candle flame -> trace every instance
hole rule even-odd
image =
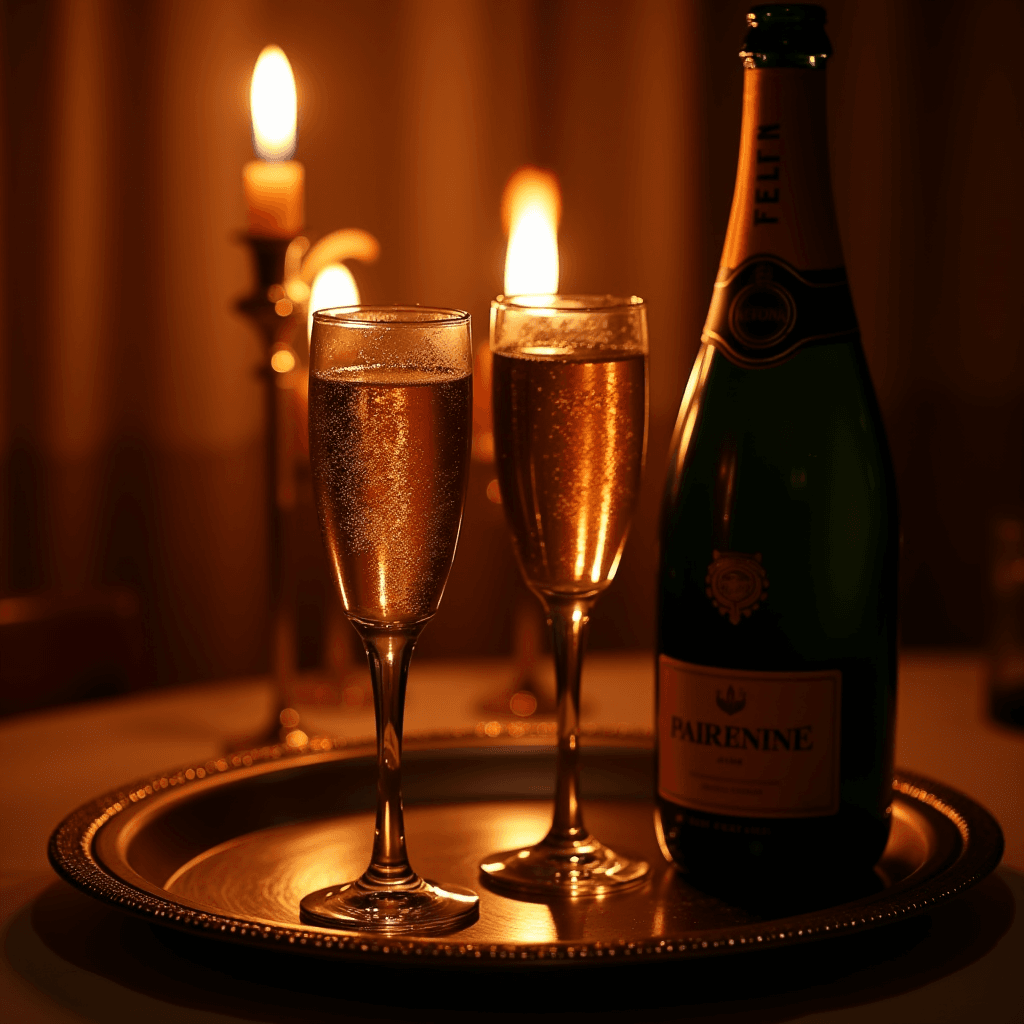
[[[560,190],[555,174],[527,165],[515,172],[505,187],[502,203],[502,216],[508,235],[504,282],[505,295],[549,295],[557,292],[559,280],[557,230],[561,212]]]
[[[348,268],[341,264],[331,264],[320,271],[315,277],[310,292],[307,323],[307,337],[311,337],[313,314],[319,310],[358,304],[360,300],[357,284]]]
[[[255,153],[261,159],[271,161],[290,160],[295,150],[297,113],[297,101],[294,77],[289,61],[281,48],[272,45],[264,48],[257,61],[252,76],[250,91],[250,105]]]

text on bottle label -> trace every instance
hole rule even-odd
[[[690,664],[661,655],[658,666],[658,792],[665,799],[693,810],[750,818],[813,817],[837,814],[839,803],[839,768],[841,673],[837,670],[802,672],[755,672]]]

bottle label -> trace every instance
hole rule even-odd
[[[658,791],[662,798],[688,808],[739,817],[815,817],[836,814],[839,808],[839,777],[841,672],[837,670],[806,672],[755,672],[696,665],[660,655],[658,667]]]
[[[748,367],[774,365],[785,361],[803,346],[855,337],[859,330],[844,269],[798,271],[780,257],[764,254],[751,257],[732,270],[723,268],[717,281],[701,340],[718,348],[734,363]]]

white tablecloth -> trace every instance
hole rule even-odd
[[[244,999],[218,998],[219,1008],[185,1007],[161,997],[159,978],[145,993],[47,948],[32,928],[32,913],[44,896],[53,903],[57,882],[44,857],[47,836],[63,815],[89,798],[138,777],[184,763],[201,762],[222,752],[225,737],[250,735],[266,722],[273,694],[266,680],[244,680],[196,685],[0,720],[2,779],[0,850],[0,920],[6,940],[0,973],[0,1020],[46,1022],[92,1020],[204,1021],[300,1019],[275,1016],[264,1007],[254,1016]],[[952,785],[986,806],[1004,826],[1007,855],[988,891],[954,912],[979,915],[986,899],[1017,904],[1014,922],[985,955],[911,990],[845,1006],[794,997],[791,1009],[774,1007],[770,1020],[894,1022],[984,1021],[988,1024],[1024,1021],[1024,987],[1018,982],[1024,957],[1024,863],[1024,734],[990,723],[985,713],[984,662],[972,655],[910,653],[901,661],[897,735],[897,765]],[[413,663],[407,702],[406,733],[473,725],[493,717],[487,702],[511,683],[511,668],[499,661]],[[644,654],[594,654],[585,663],[582,717],[597,724],[651,727],[654,659]],[[352,736],[373,736],[373,711],[367,703],[353,708],[364,674],[356,669],[340,688],[309,685],[299,692],[318,702],[301,707],[306,725],[313,731]],[[759,1020],[758,1009],[752,1005],[713,1019]],[[395,1017],[381,1011],[375,1019],[434,1019],[410,1012]]]

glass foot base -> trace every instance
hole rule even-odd
[[[532,847],[495,854],[481,864],[481,872],[490,886],[511,895],[587,897],[599,896],[625,891],[643,883],[649,871],[649,864],[640,860],[632,860],[619,854],[593,839],[557,845],[546,840]]]
[[[414,886],[396,890],[376,890],[364,886],[358,881],[328,887],[307,895],[300,901],[300,916],[303,923],[342,930],[368,931],[391,935],[436,933],[456,930],[475,922],[479,913],[479,898],[472,890],[452,885],[442,886],[420,878]]]

